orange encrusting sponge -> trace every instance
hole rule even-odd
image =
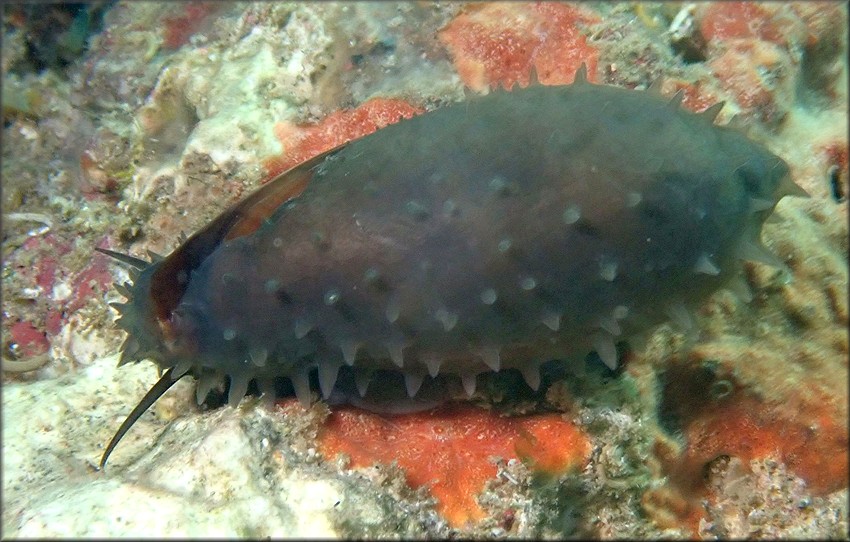
[[[316,124],[298,125],[284,121],[275,125],[274,130],[276,136],[283,146],[283,154],[269,157],[264,160],[264,165],[268,174],[266,182],[281,173],[323,152],[354,139],[364,136],[386,126],[420,114],[423,110],[400,99],[390,98],[373,98],[352,109],[345,109],[334,112]]]
[[[353,468],[368,467],[376,463],[390,464],[394,459],[405,472],[407,481],[413,488],[426,487],[437,502],[437,509],[451,525],[458,527],[468,522],[481,520],[485,515],[476,499],[487,481],[498,474],[493,458],[522,459],[533,469],[553,474],[561,474],[572,468],[582,468],[589,459],[591,446],[587,436],[576,426],[557,414],[544,414],[520,417],[501,417],[497,413],[466,405],[450,405],[430,411],[392,416],[376,414],[352,407],[334,408],[319,434],[320,451],[329,460],[341,453],[348,454]]]
[[[581,6],[550,2],[471,3],[439,33],[439,39],[451,54],[456,69],[464,84],[478,92],[499,84],[509,87],[516,83],[527,86],[532,68],[536,71],[540,82],[546,85],[561,85],[571,83],[576,70],[585,62],[591,82],[595,81],[599,51],[589,44],[582,29],[599,20],[597,15]]]

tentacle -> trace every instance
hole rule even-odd
[[[125,254],[106,249],[95,247],[95,250],[129,265],[141,270],[147,267],[151,262]]]
[[[575,73],[573,84],[588,84],[588,71],[586,63],[582,61],[582,63]]]
[[[101,458],[99,466],[100,471],[104,468],[110,454],[121,439],[138,419],[172,386],[180,379],[172,379],[173,368],[170,368],[165,371],[157,382],[150,389],[123,422],[107,446]]]

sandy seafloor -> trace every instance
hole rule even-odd
[[[2,179],[3,242],[2,533],[6,538],[68,536],[431,537],[847,538],[848,291],[847,11],[845,3],[702,4],[594,3],[556,8],[560,18],[542,17],[533,4],[463,6],[455,3],[127,3],[108,5],[100,28],[87,31],[74,14],[6,8],[4,15]],[[237,408],[197,409],[193,383],[183,380],[134,425],[101,473],[96,467],[106,441],[158,376],[152,363],[115,367],[123,333],[115,329],[107,302],[122,300],[109,284],[127,279],[125,268],[92,251],[98,245],[144,257],[147,249],[168,254],[181,232],[192,232],[266,178],[271,158],[302,159],[317,152],[281,136],[378,97],[401,100],[421,110],[430,110],[528,70],[530,59],[551,85],[587,59],[593,81],[641,89],[661,76],[665,93],[685,88],[685,106],[698,110],[725,99],[719,123],[733,121],[790,163],[794,179],[812,198],[783,198],[761,239],[788,266],[794,280],[759,262],[743,266],[752,301],[723,289],[697,310],[690,342],[675,326],[661,325],[616,374],[576,368],[570,382],[551,385],[544,402],[586,433],[593,450],[581,469],[539,483],[521,463],[499,463],[499,476],[478,496],[485,518],[461,526],[445,520],[426,488],[410,489],[398,466],[354,470],[323,456],[315,438],[328,412],[320,401],[309,410],[248,399]],[[531,41],[519,47],[509,39],[514,30]],[[681,413],[673,422],[662,414],[665,408]],[[318,134],[328,147],[337,134]]]

